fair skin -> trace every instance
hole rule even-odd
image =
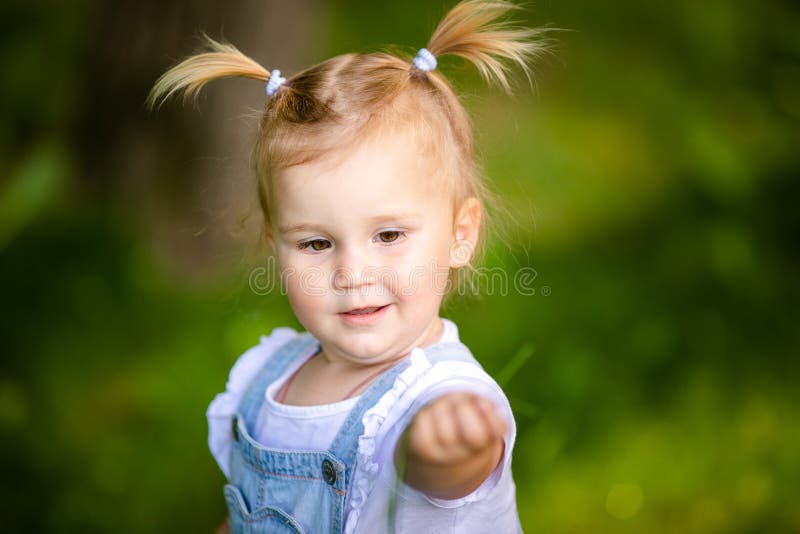
[[[311,405],[337,402],[369,376],[404,359],[413,348],[430,345],[440,338],[443,326],[438,314],[449,270],[462,266],[470,259],[453,253],[453,243],[474,247],[478,237],[481,209],[479,200],[471,197],[455,208],[432,160],[419,154],[413,141],[396,134],[372,139],[347,152],[275,172],[272,195],[273,224],[267,235],[276,255],[290,303],[300,323],[320,341],[321,351],[302,367],[286,393],[286,404]],[[436,498],[459,498],[475,490],[495,468],[503,455],[505,424],[490,401],[469,393],[451,393],[438,398],[416,414],[396,449],[395,460],[408,484]],[[355,394],[369,386],[365,383]]]

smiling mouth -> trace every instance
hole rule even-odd
[[[342,315],[347,315],[358,316],[369,315],[377,312],[387,307],[388,305],[383,306],[367,307],[355,309],[342,313]]]

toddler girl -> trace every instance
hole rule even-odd
[[[461,342],[455,323],[439,317],[439,307],[458,270],[468,269],[483,235],[485,191],[475,161],[472,132],[466,113],[447,80],[436,71],[437,58],[449,53],[472,61],[486,79],[495,79],[508,90],[506,60],[528,70],[527,61],[542,50],[536,30],[512,28],[500,18],[515,6],[504,1],[467,0],[455,6],[440,23],[428,44],[412,59],[384,53],[343,54],[289,77],[265,69],[232,46],[208,39],[210,50],[188,58],[159,78],[149,100],[154,105],[177,93],[192,96],[209,80],[240,75],[266,82],[267,99],[255,149],[265,235],[275,254],[291,307],[307,333],[279,327],[240,357],[231,371],[225,392],[216,396],[208,410],[210,450],[229,481],[224,490],[233,532],[373,533],[378,532],[519,532],[520,528],[510,467],[516,428],[507,397]]]

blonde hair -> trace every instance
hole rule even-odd
[[[448,80],[439,71],[422,71],[413,66],[412,58],[384,52],[346,54],[334,57],[287,78],[275,95],[266,102],[254,151],[258,181],[259,199],[267,229],[271,227],[272,171],[309,162],[388,130],[411,132],[419,142],[420,150],[439,156],[455,209],[471,196],[480,199],[483,213],[477,253],[484,239],[488,191],[481,177],[476,160],[472,129],[468,115]],[[520,66],[530,81],[531,77],[529,62],[548,51],[548,42],[540,37],[548,30],[517,27],[502,18],[518,6],[504,0],[464,0],[453,7],[439,23],[427,45],[428,50],[438,58],[449,55],[458,56],[474,64],[486,82],[494,82],[510,93],[510,65]],[[230,44],[217,42],[206,36],[208,50],[185,59],[162,75],[151,90],[148,100],[149,107],[157,107],[170,97],[182,94],[185,99],[193,98],[207,82],[224,77],[241,76],[267,82],[271,73]]]

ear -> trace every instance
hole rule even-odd
[[[454,242],[451,250],[450,267],[457,268],[466,265],[471,261],[478,241],[482,215],[482,202],[476,197],[470,197],[464,201],[458,209],[455,216],[454,223]]]

